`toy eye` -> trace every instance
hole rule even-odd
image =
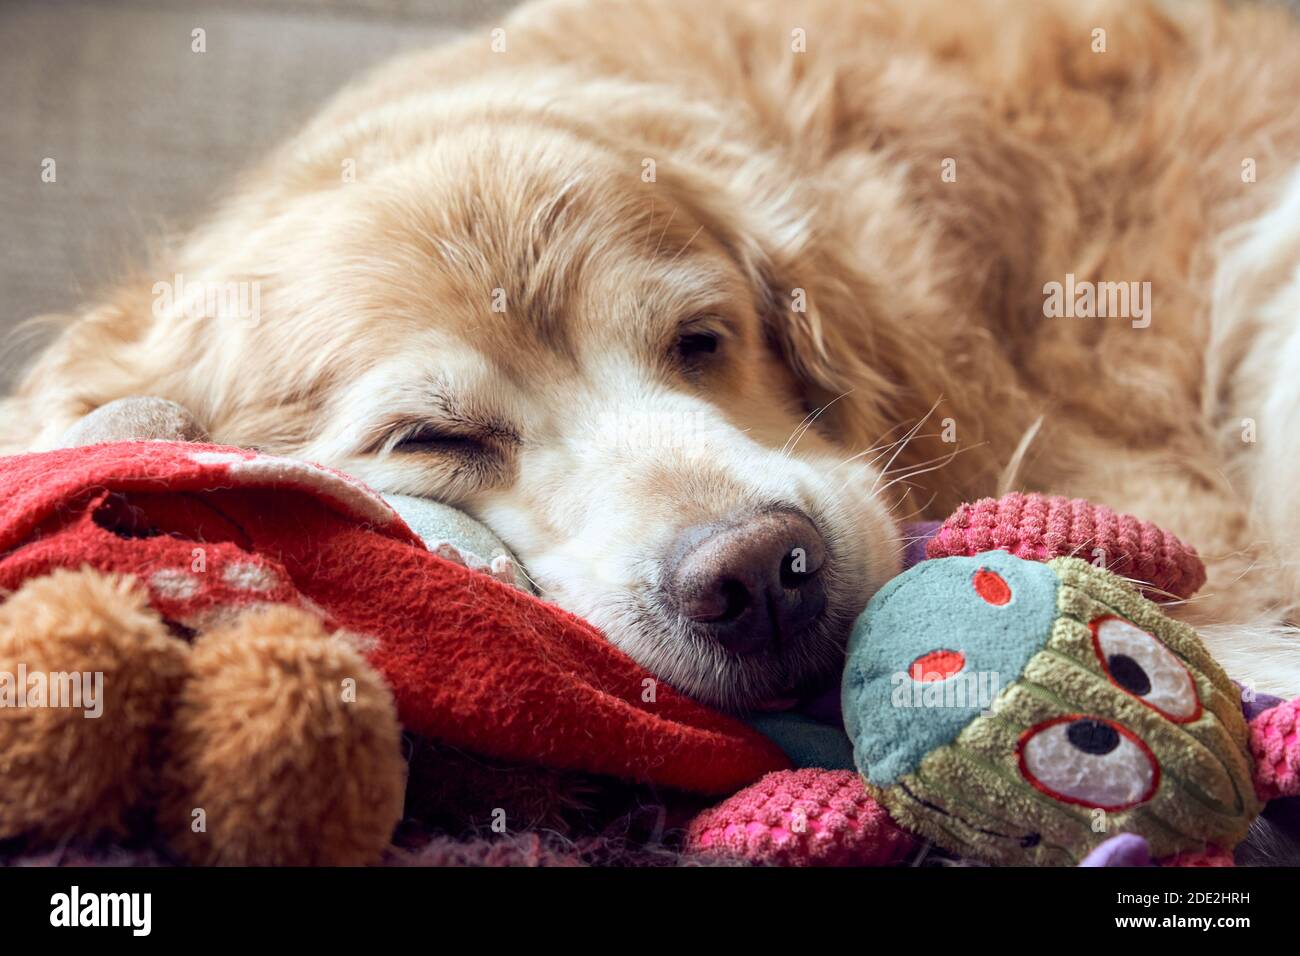
[[[1095,619],[1091,624],[1094,648],[1105,672],[1112,682],[1168,719],[1177,723],[1186,723],[1200,717],[1201,705],[1194,680],[1183,662],[1159,640],[1126,620],[1110,615]]]
[[[965,657],[961,652],[947,649],[940,649],[928,653],[919,657],[912,662],[909,672],[911,679],[919,683],[927,683],[945,680],[960,672],[965,666]]]
[[[986,568],[980,568],[973,577],[972,581],[975,591],[986,603],[996,606],[1003,606],[1009,603],[1012,597],[1012,591],[1005,579],[997,573]]]
[[[1054,719],[1030,728],[1021,736],[1018,748],[1020,772],[1034,787],[1059,801],[1112,811],[1122,810],[1144,802],[1154,795],[1159,783],[1159,766],[1149,748],[1126,727],[1099,717],[1075,714]]]

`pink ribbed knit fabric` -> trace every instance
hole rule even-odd
[[[1250,750],[1255,762],[1255,782],[1257,793],[1261,800],[1266,801],[1279,797],[1300,795],[1300,697],[1278,705],[1257,715],[1250,723]]]
[[[900,862],[914,843],[914,838],[896,826],[885,810],[867,794],[860,777],[852,771],[804,769],[774,772],[696,817],[687,829],[687,850],[738,856],[756,864],[791,866],[885,866]]]
[[[1099,557],[1107,569],[1139,583],[1153,600],[1191,597],[1205,582],[1205,568],[1195,550],[1151,523],[1081,499],[1014,493],[996,499],[988,498],[962,505],[942,526],[927,546],[927,557],[969,556],[990,550],[1004,550],[1027,560],[1043,561],[1062,556],[1073,556],[1095,563]]]

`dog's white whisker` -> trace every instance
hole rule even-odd
[[[877,456],[866,463],[869,467],[886,454],[906,438],[901,438],[892,442],[863,450],[839,462],[828,472],[828,476],[834,474],[839,468],[858,460],[874,452],[880,452]],[[940,437],[940,433],[928,433],[915,437],[921,439]]]
[[[853,393],[853,388],[838,395],[806,417],[795,430],[780,453],[787,456],[792,454],[802,437],[815,423],[820,416],[829,408],[841,399]]]
[[[925,467],[916,466],[911,470],[904,474],[891,479],[888,483],[878,490],[873,489],[873,493],[883,494],[891,487],[901,481],[906,481],[910,483],[910,479],[918,476],[936,471],[948,465],[961,453],[972,450],[979,445],[974,445],[956,449],[950,453],[932,461],[938,461],[938,463]]]
[[[925,414],[906,434],[901,442],[875,480],[871,492],[874,496],[879,482],[885,471],[889,470],[893,463],[916,435],[919,430],[939,406],[943,397],[939,397]]]

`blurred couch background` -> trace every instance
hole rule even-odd
[[[186,227],[219,195],[226,183],[289,132],[350,78],[396,52],[433,44],[470,29],[489,30],[516,0],[0,0],[0,337],[0,389],[5,389],[40,339],[14,332],[18,322],[35,315],[72,309],[141,260],[159,235]],[[206,31],[206,53],[191,52],[193,29]],[[54,158],[56,182],[42,182],[42,162]]]

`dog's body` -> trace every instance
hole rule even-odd
[[[161,264],[71,325],[5,404],[0,446],[48,448],[78,416],[122,395],[160,395],[193,408],[217,440],[327,461],[390,491],[438,496],[470,509],[502,535],[550,596],[596,623],[646,665],[710,702],[736,707],[806,689],[831,673],[848,621],[898,565],[899,517],[944,514],[960,501],[1014,487],[1088,497],[1154,521],[1197,545],[1211,568],[1204,594],[1184,606],[1232,674],[1279,693],[1300,689],[1300,644],[1282,626],[1300,594],[1300,463],[1285,439],[1300,405],[1300,195],[1299,28],[1285,11],[1252,6],[979,2],[586,2],[530,5],[494,33],[400,61],[341,95]],[[787,538],[806,515],[825,544],[815,623],[770,651],[718,649],[678,552],[696,555],[701,530],[731,529],[732,515],[779,514]],[[244,322],[230,300],[199,314],[163,299],[176,274],[185,282],[254,283],[261,313]],[[1094,283],[1107,317],[1081,316]]]

